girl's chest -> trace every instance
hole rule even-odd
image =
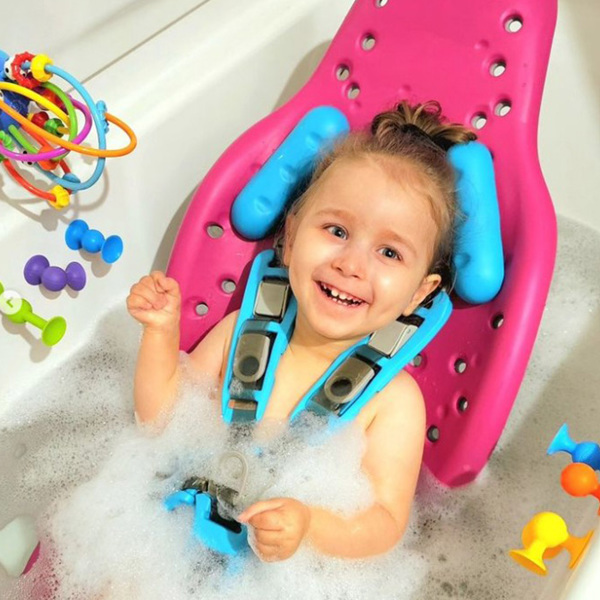
[[[274,383],[264,415],[263,420],[283,422],[287,421],[298,404],[324,371],[316,367],[300,368],[287,351],[282,355],[275,372]],[[377,395],[362,408],[354,421],[365,432],[377,414],[378,399]],[[226,358],[229,352],[229,345],[227,345],[221,377],[221,386],[224,384]]]
[[[285,354],[276,370],[274,385],[263,418],[281,421],[287,421],[297,406],[309,390],[322,375],[323,371],[302,371],[292,367],[288,362],[284,360]],[[365,431],[376,415],[376,403],[374,398],[358,414],[354,421]]]

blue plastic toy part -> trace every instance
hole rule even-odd
[[[547,454],[551,455],[561,451],[569,453],[571,455],[573,462],[585,463],[593,469],[600,471],[600,447],[598,443],[587,441],[577,443],[570,437],[567,424],[565,423],[560,428],[548,447]]]
[[[28,115],[29,99],[14,92],[3,90],[0,93],[0,98],[9,106],[24,117]],[[19,128],[20,124],[6,113],[4,111],[0,111],[0,130],[8,133],[11,126],[15,126]],[[2,74],[0,77],[0,81],[5,81],[6,79]],[[2,57],[0,55],[0,61],[2,61]]]
[[[102,259],[107,263],[111,264],[118,260],[122,254],[123,250],[123,241],[119,236],[115,235],[110,236],[106,239],[100,231],[91,229],[83,219],[78,219],[71,222],[68,227],[65,234],[65,242],[70,249],[77,250],[82,248],[91,253],[101,252]]]
[[[292,294],[280,321],[274,319],[256,318],[255,307],[259,285],[265,280],[275,280],[289,284],[287,268],[270,266],[274,256],[274,250],[265,250],[254,259],[232,338],[234,342],[231,346],[222,393],[222,412],[225,422],[238,422],[246,420],[260,420],[265,412],[272,391],[277,365],[291,338],[297,310],[296,302]],[[315,400],[328,379],[347,358],[354,357],[374,366],[374,376],[357,395],[346,403],[336,412],[329,413],[331,422],[346,422],[354,418],[365,404],[393,378],[437,333],[449,318],[452,310],[450,299],[444,291],[435,297],[430,309],[420,308],[415,313],[423,320],[411,337],[401,345],[399,349],[390,355],[386,355],[367,345],[372,336],[367,336],[340,354],[302,399],[290,417],[292,421],[304,410],[323,413],[325,409]],[[233,377],[234,356],[241,336],[249,333],[266,334],[270,339],[270,347],[265,370],[259,385],[243,385]],[[241,401],[242,409],[235,408]]]
[[[216,500],[206,493],[191,489],[176,492],[167,497],[164,503],[167,510],[172,511],[182,505],[195,505],[195,514],[193,528],[194,536],[207,547],[214,551],[232,556],[249,549],[247,538],[247,526],[234,522],[226,522],[219,517],[216,510]],[[233,525],[236,530],[230,529]]]
[[[261,239],[267,236],[278,223],[294,188],[312,172],[319,154],[327,149],[339,136],[348,132],[350,128],[348,121],[344,114],[336,108],[324,106],[313,109],[306,114],[268,160],[247,184],[232,205],[231,222],[240,235],[252,240]]]
[[[499,215],[493,164],[490,152],[485,146],[476,141],[452,146],[448,153],[449,159],[455,170],[457,181],[456,185],[458,201],[463,214],[459,220],[455,251],[453,260],[456,272],[455,291],[464,300],[473,304],[486,303],[493,299],[501,288],[504,278],[504,264]]]

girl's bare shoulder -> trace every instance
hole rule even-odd
[[[409,420],[419,426],[425,422],[425,406],[422,393],[418,384],[412,375],[404,370],[397,375],[363,408],[358,417],[366,430],[377,419],[383,419],[394,421],[404,421]]]
[[[190,359],[194,367],[198,370],[206,373],[216,379],[220,377],[226,363],[229,348],[234,328],[240,310],[235,310],[227,315],[214,326],[190,354]]]

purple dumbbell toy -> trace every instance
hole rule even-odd
[[[35,255],[28,260],[24,268],[24,276],[26,281],[32,285],[37,285],[41,284],[47,289],[51,291],[59,291],[68,285],[72,290],[79,291],[85,287],[86,281],[86,276],[85,271],[80,263],[76,262],[70,262],[64,270],[59,267],[54,266],[50,266],[48,259],[42,255]]]
[[[107,263],[112,263],[119,259],[123,250],[123,241],[118,235],[112,235],[105,239],[104,235],[99,230],[90,229],[87,223],[83,219],[78,219],[71,222],[65,233],[65,241],[70,249],[77,250],[82,248],[91,253],[95,253],[100,252],[103,260]]]

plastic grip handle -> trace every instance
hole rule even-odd
[[[348,132],[350,128],[347,118],[340,110],[328,106],[322,106],[310,110],[300,121],[274,153],[248,183],[233,202],[231,218],[233,225],[239,234],[250,240],[262,239],[268,235],[282,216],[287,202],[293,190],[303,178],[309,175],[320,152],[328,146],[337,137]]]
[[[456,272],[455,292],[464,300],[473,304],[486,303],[493,299],[501,288],[504,278],[504,264],[499,214],[493,164],[490,152],[485,146],[477,142],[470,142],[453,146],[449,151],[449,159],[455,170],[458,201],[462,212],[457,230],[456,245],[453,260]]]

